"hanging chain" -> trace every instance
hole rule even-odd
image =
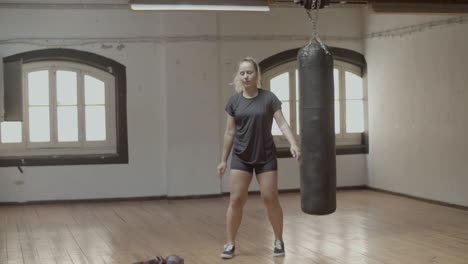
[[[306,9],[306,12],[312,25],[312,30],[313,36],[311,37],[315,38],[318,35],[317,30],[318,16],[318,12],[321,4],[321,0],[316,0],[312,0],[312,8],[316,9],[315,10],[315,12],[314,16],[316,17],[313,17],[311,9]],[[318,3],[316,2],[318,1]]]
[[[330,53],[326,47],[322,42],[319,37],[317,27],[319,10],[321,6],[321,0],[313,0],[312,4],[312,8],[315,8],[315,13],[313,18],[312,11],[306,8],[306,12],[312,25],[312,36],[309,42],[309,45],[313,40],[317,41],[322,48],[326,53],[326,54],[330,54]]]

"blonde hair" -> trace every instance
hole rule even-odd
[[[240,65],[244,62],[248,62],[252,64],[257,74],[257,87],[261,89],[261,77],[260,68],[257,62],[254,58],[249,56],[249,57],[242,59],[238,62],[238,69],[234,76],[233,84],[236,91],[236,92],[241,93],[244,89],[244,85],[243,87],[242,81],[239,75],[239,69]]]

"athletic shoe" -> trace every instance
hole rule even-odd
[[[284,244],[283,241],[279,240],[275,240],[273,252],[273,254],[275,257],[280,256],[284,256],[285,254]]]
[[[235,248],[234,244],[230,243],[228,243],[224,245],[224,250],[221,255],[222,258],[224,259],[228,259],[233,258],[235,250]]]

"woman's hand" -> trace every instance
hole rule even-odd
[[[295,145],[291,145],[290,151],[292,155],[297,161],[301,161],[302,160],[302,156],[301,151],[299,147],[300,146],[298,146],[294,144]]]
[[[221,162],[220,162],[217,168],[217,172],[220,179],[222,178],[225,172],[227,164],[225,164],[227,163],[223,161]]]

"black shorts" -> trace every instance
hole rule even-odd
[[[231,165],[230,169],[239,170],[240,170],[252,173],[255,171],[256,175],[267,172],[273,171],[277,171],[277,161],[276,157],[272,158],[271,160],[266,163],[262,164],[250,164],[246,163],[239,158],[234,155],[233,155],[231,159]]]

